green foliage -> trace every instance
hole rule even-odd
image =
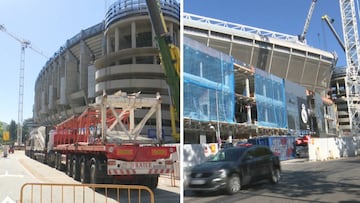
[[[3,124],[4,123],[0,122],[0,133],[2,136],[3,132]]]
[[[8,125],[8,129],[10,136],[10,140],[15,141],[17,140],[17,125],[15,121],[13,120],[11,120],[9,127]]]

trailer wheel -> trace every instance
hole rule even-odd
[[[79,167],[79,162],[77,157],[75,155],[72,160],[72,176],[74,180],[79,180],[79,169],[78,171]]]
[[[66,170],[66,174],[71,177],[72,177],[72,160],[70,155],[67,155]]]
[[[59,153],[56,153],[55,158],[55,168],[58,170],[62,171],[63,169],[61,161],[61,156],[63,156]]]
[[[54,168],[58,170],[59,170],[60,166],[59,168],[59,158],[58,153],[55,153],[55,161]]]
[[[157,188],[158,184],[158,182],[159,176],[148,176],[147,178],[146,176],[146,181],[145,186],[149,187],[152,191],[153,190]]]
[[[89,172],[86,158],[84,156],[81,160],[80,165],[80,182],[83,183],[89,183]]]
[[[93,160],[91,161],[90,170],[90,182],[91,184],[95,184],[99,183],[99,173],[101,172],[99,172],[97,160]]]

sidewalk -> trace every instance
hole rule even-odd
[[[34,177],[42,182],[55,183],[63,183],[78,184],[79,182],[74,180],[70,177],[66,176],[64,172],[55,169],[45,164],[39,162],[24,155],[24,151],[15,150],[15,153],[10,155],[9,156],[17,159],[27,171],[29,171]],[[161,175],[159,179],[159,186],[168,190],[172,192],[180,193],[180,180],[176,179],[171,179],[170,173],[165,175]]]
[[[309,159],[307,158],[295,158],[293,159],[292,159],[281,161],[281,164],[289,164],[300,163],[309,162]]]
[[[159,178],[159,186],[164,187],[168,190],[175,193],[180,193],[180,180],[178,179],[171,179],[173,178],[169,175],[161,175]]]

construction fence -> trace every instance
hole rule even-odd
[[[103,203],[128,202],[138,202],[136,203],[147,202],[154,203],[154,193],[150,188],[138,185],[124,185],[102,184],[67,184],[45,183],[27,183],[22,186],[20,194],[20,203],[74,203],[79,202],[96,203],[105,202]]]
[[[308,146],[309,160],[312,161],[321,161],[341,158],[342,157],[347,157],[360,156],[360,136],[349,136],[345,137],[322,138],[311,138]]]

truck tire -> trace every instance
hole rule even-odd
[[[55,158],[54,168],[58,170],[59,170],[59,165],[58,154],[56,153],[54,154]]]
[[[61,163],[61,154],[60,153],[56,153],[55,156],[55,168],[58,170],[62,171],[63,169]]]
[[[155,190],[157,188],[158,184],[159,176],[147,176],[146,178],[145,176],[146,183],[145,181],[145,186],[149,187],[151,190]]]
[[[81,157],[80,166],[80,182],[83,183],[89,183],[90,179],[89,181],[89,169],[86,158],[84,156],[82,159]]]
[[[70,177],[72,177],[72,161],[71,156],[68,155],[67,157],[66,166],[66,174]]]
[[[77,157],[75,156],[73,156],[72,163],[72,176],[74,180],[79,180],[79,162]]]
[[[100,172],[98,168],[99,167],[97,161],[98,163],[98,161],[94,159],[91,161],[90,168],[90,183],[92,184],[96,184],[100,183],[99,178]]]

